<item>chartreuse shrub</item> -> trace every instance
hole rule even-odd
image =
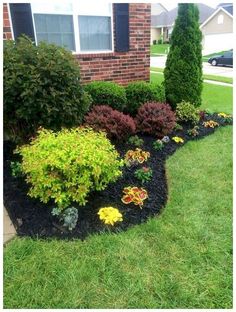
[[[188,102],[182,101],[181,103],[177,104],[176,109],[176,116],[178,121],[183,122],[190,122],[193,124],[199,123],[198,122],[200,118],[198,110],[196,109],[194,105]]]
[[[165,98],[164,87],[155,83],[150,83],[143,81],[137,81],[129,84],[126,88],[127,105],[126,110],[126,111],[134,116],[141,105],[147,102],[156,101],[161,102],[165,102]]]
[[[107,105],[113,108],[122,112],[124,109],[126,105],[126,95],[124,87],[121,86],[113,82],[101,81],[93,81],[85,86],[85,90],[91,95],[93,103],[93,105]]]
[[[121,173],[121,169],[123,163],[114,147],[106,137],[106,134],[102,132],[94,132],[91,128],[75,128],[70,130],[66,129],[56,132],[44,129],[39,130],[37,136],[30,144],[20,147],[15,151],[22,156],[22,169],[26,176],[26,180],[31,186],[29,192],[30,197],[38,198],[44,203],[46,203],[52,199],[61,211],[70,206],[71,202],[76,202],[81,205],[85,205],[87,201],[87,197],[91,191],[97,190],[98,191],[105,189],[108,184],[117,180]]]
[[[7,136],[15,140],[25,140],[35,133],[39,126],[56,130],[60,130],[62,126],[67,127],[76,126],[81,123],[84,115],[88,110],[90,105],[91,99],[89,95],[84,92],[80,83],[80,71],[78,63],[70,52],[63,48],[52,44],[41,42],[36,46],[29,38],[24,36],[15,41],[9,40],[4,43],[4,60],[3,64],[4,82],[4,130]]]
[[[201,105],[202,79],[202,48],[201,44],[202,38],[202,34],[199,28],[199,12],[197,6],[192,3],[180,3],[178,6],[178,15],[171,36],[171,44],[169,53],[167,57],[166,66],[164,70],[164,82],[166,98],[167,102],[175,109],[177,103],[179,103],[183,100],[192,103],[197,107]]]

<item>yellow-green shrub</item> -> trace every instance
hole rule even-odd
[[[43,129],[39,130],[37,137],[28,145],[24,145],[16,150],[22,157],[22,169],[27,177],[27,181],[31,186],[29,193],[30,197],[38,198],[45,203],[53,199],[61,211],[69,206],[73,201],[82,205],[86,204],[88,194],[93,190],[103,190],[111,182],[115,182],[121,174],[121,169],[123,163],[114,147],[106,137],[106,134],[102,132],[95,132],[90,128],[81,128],[69,129],[64,129],[59,132],[55,132]]]

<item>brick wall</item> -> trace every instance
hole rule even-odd
[[[3,6],[3,38],[4,40],[8,39],[12,39],[11,27],[10,26],[10,21],[9,17],[7,4],[4,3]]]
[[[92,54],[79,54],[75,55],[80,64],[81,72],[81,78],[83,83],[87,83],[94,80],[114,81],[120,84],[125,85],[131,81],[142,80],[149,81],[150,53],[150,37],[151,15],[151,4],[129,4],[129,20],[130,42],[130,50],[127,52],[120,52]],[[8,13],[6,4],[3,5],[4,23],[4,39],[12,39]]]
[[[81,76],[84,83],[94,80],[114,81],[124,85],[131,81],[142,80],[149,81],[150,55],[150,50],[151,6],[150,4],[129,4],[129,20],[130,42],[130,48],[129,52],[117,52],[101,54],[80,54],[76,55],[81,67]]]

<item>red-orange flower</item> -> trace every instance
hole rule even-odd
[[[139,205],[141,209],[142,208],[144,200],[148,197],[148,194],[146,190],[142,188],[136,187],[126,187],[125,189],[124,187],[123,193],[125,194],[121,199],[124,204],[128,204],[133,202],[135,205]]]

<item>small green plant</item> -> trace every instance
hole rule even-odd
[[[159,139],[153,142],[153,148],[156,150],[161,150],[164,146],[164,144],[162,140]]]
[[[135,136],[131,136],[128,140],[127,143],[135,145],[136,147],[140,147],[142,146],[144,142],[143,139],[139,138],[136,134]]]
[[[177,104],[176,111],[176,116],[178,121],[183,122],[190,122],[193,124],[197,124],[200,118],[198,110],[194,107],[194,105],[188,102],[182,101],[181,103]]]
[[[181,125],[177,123],[176,124],[174,128],[175,131],[182,131],[183,129],[182,125]]]
[[[76,202],[82,205],[86,204],[89,193],[94,190],[100,191],[105,189],[109,183],[116,181],[122,173],[120,168],[125,164],[114,147],[107,138],[105,132],[96,132],[89,128],[82,127],[69,130],[65,129],[58,132],[43,129],[39,130],[38,135],[32,142],[17,149],[16,152],[22,156],[22,170],[26,175],[26,180],[31,186],[28,195],[34,198],[38,198],[44,203],[53,200],[61,211],[70,206],[72,202]]]
[[[66,209],[61,213],[60,209],[56,208],[53,208],[52,213],[53,216],[58,216],[60,220],[64,222],[63,226],[67,227],[71,232],[76,226],[78,219],[78,211],[75,207],[71,207]]]
[[[195,137],[199,135],[199,130],[198,132],[199,128],[198,126],[194,126],[194,128],[190,129],[187,131],[188,135]]]
[[[140,180],[142,183],[143,185],[146,182],[150,181],[152,177],[152,172],[151,168],[147,167],[142,167],[141,169],[137,169],[134,174],[136,178]]]
[[[11,162],[10,164],[12,175],[12,176],[17,177],[21,177],[23,174],[22,170],[22,166],[20,162],[18,161],[14,161],[16,162]]]

